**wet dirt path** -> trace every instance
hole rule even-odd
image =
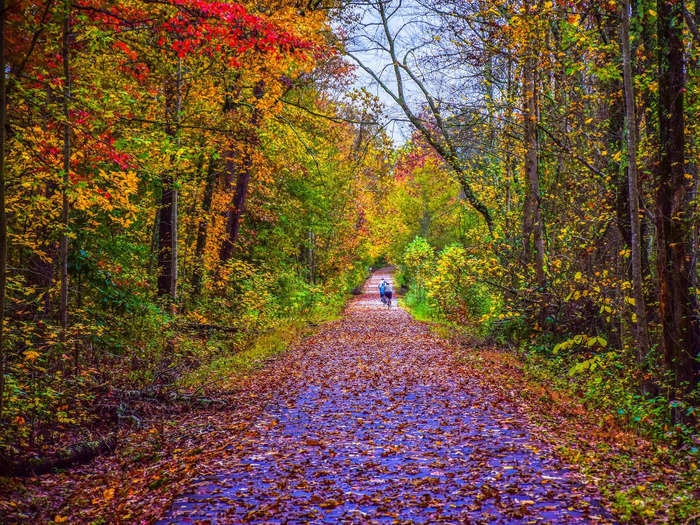
[[[386,309],[379,301],[377,285],[381,278],[392,278],[388,269],[376,271],[364,286],[365,293],[352,301],[341,320],[326,324],[282,359],[293,363],[284,384],[274,385],[278,393],[246,433],[241,435],[220,473],[197,480],[189,493],[178,498],[160,523],[574,523],[609,522],[603,510],[566,467],[554,459],[547,446],[529,434],[526,416],[507,406],[477,378],[464,374],[448,344],[400,308]]]

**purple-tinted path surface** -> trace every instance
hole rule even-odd
[[[350,304],[341,320],[326,325],[282,359],[296,360],[286,383],[275,386],[278,393],[231,453],[219,475],[197,479],[190,492],[178,498],[160,523],[590,523],[611,522],[606,513],[566,466],[558,462],[545,445],[528,432],[527,418],[506,405],[477,378],[465,376],[448,344],[400,308],[385,309],[378,300],[377,285],[381,278],[392,278],[387,269],[376,272],[365,286],[365,293]]]

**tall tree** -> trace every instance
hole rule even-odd
[[[0,421],[2,421],[5,395],[5,376],[7,364],[7,355],[8,351],[4,327],[5,321],[6,293],[7,265],[7,224],[5,191],[6,169],[5,164],[6,144],[7,106],[6,101],[7,83],[5,49],[5,36],[6,4],[5,0],[0,0]]]
[[[64,0],[64,6],[62,38],[63,84],[63,149],[62,154],[63,160],[61,192],[62,202],[62,210],[61,214],[62,230],[59,253],[60,275],[60,294],[59,313],[61,329],[61,342],[65,345],[67,336],[68,320],[68,285],[69,225],[69,211],[68,188],[70,179],[71,161],[71,81],[70,58],[71,18],[71,0]]]
[[[630,235],[630,243],[632,271],[633,296],[635,303],[637,348],[637,355],[640,365],[647,358],[650,347],[648,332],[645,300],[642,285],[641,241],[640,236],[639,196],[637,161],[637,154],[635,93],[632,74],[632,60],[630,42],[630,23],[631,9],[630,0],[625,0],[622,7],[621,39],[623,63],[623,74],[625,109],[625,128],[627,155],[627,170]]]
[[[538,114],[538,96],[539,82],[537,70],[537,49],[535,45],[537,38],[539,19],[538,14],[533,15],[526,2],[524,11],[524,15],[528,21],[534,25],[528,37],[523,64],[522,77],[523,106],[525,156],[524,169],[527,182],[525,200],[523,206],[523,219],[522,232],[523,252],[525,261],[528,265],[532,259],[530,242],[531,236],[534,243],[534,266],[537,283],[540,288],[545,288],[544,251],[544,240],[540,197],[539,168],[539,146],[537,134]]]
[[[217,162],[214,154],[210,154],[208,162],[200,215],[197,227],[196,243],[194,250],[194,259],[195,261],[192,276],[193,299],[197,299],[201,296],[202,288],[202,281],[204,270],[204,251],[206,247],[208,231],[210,219],[209,219],[216,180],[216,170]]]
[[[158,265],[159,269],[157,290],[160,297],[169,296],[172,303],[175,304],[177,297],[177,231],[178,227],[177,212],[177,184],[174,163],[175,156],[171,155],[170,165],[166,167],[161,176],[161,201],[159,217],[158,254]],[[165,134],[173,143],[177,142],[179,134],[179,117],[181,102],[181,59],[178,59],[178,68],[174,78],[168,74],[166,79],[164,89],[165,111]]]
[[[373,49],[381,50],[386,53],[393,77],[390,84],[382,79],[382,72],[378,72],[376,67],[360,57],[362,50],[354,51],[346,50],[346,54],[357,63],[400,108],[409,122],[418,130],[451,168],[462,189],[465,199],[483,218],[490,233],[493,233],[493,218],[490,210],[474,189],[474,183],[460,156],[456,142],[445,121],[439,99],[431,92],[418,64],[411,64],[410,59],[415,58],[410,50],[401,56],[400,37],[404,24],[400,24],[398,30],[394,26],[400,13],[401,3],[395,6],[385,0],[368,0],[359,4],[379,18],[378,27],[379,36],[367,34],[363,35]],[[411,85],[417,89],[429,114],[429,121],[413,109],[407,91]]]
[[[674,373],[675,385],[678,389],[687,390],[693,387],[697,380],[697,358],[700,347],[696,314],[691,307],[693,303],[690,273],[689,216],[688,197],[692,176],[685,178],[685,126],[684,103],[685,79],[683,30],[684,2],[669,0],[657,0],[658,24],[658,82],[659,90],[658,111],[660,156],[656,176],[657,271],[659,282],[660,313],[663,332],[662,341],[666,363]]]
[[[258,81],[253,88],[253,94],[256,101],[252,111],[247,141],[241,145],[243,152],[239,159],[235,159],[235,153],[232,149],[227,153],[225,188],[229,193],[235,179],[235,188],[233,198],[225,217],[225,229],[226,233],[220,251],[220,258],[223,263],[229,260],[233,254],[233,249],[240,230],[240,221],[244,210],[246,197],[252,173],[253,160],[250,149],[258,145],[257,131],[260,121],[260,111],[257,107],[257,102],[264,96],[264,81]]]

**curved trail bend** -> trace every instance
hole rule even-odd
[[[199,479],[188,493],[177,499],[161,523],[584,523],[608,521],[599,504],[577,483],[571,471],[554,459],[547,446],[528,432],[527,417],[502,402],[482,381],[465,373],[450,346],[400,308],[385,309],[378,300],[378,280],[392,277],[388,269],[375,272],[360,295],[349,304],[342,319],[322,326],[317,332],[278,360],[291,368],[283,385],[274,385],[276,395],[232,452],[220,474]]]

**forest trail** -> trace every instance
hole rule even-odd
[[[549,447],[529,433],[527,419],[478,378],[466,373],[449,345],[399,307],[388,310],[379,303],[377,285],[381,277],[390,277],[390,271],[382,268],[365,283],[364,294],[353,299],[341,320],[328,323],[279,360],[291,368],[283,383],[274,387],[277,392],[247,432],[238,439],[220,472],[197,480],[187,493],[177,498],[160,523],[218,522],[285,523],[574,523],[609,522],[594,494],[579,483],[572,470],[555,459]]]

